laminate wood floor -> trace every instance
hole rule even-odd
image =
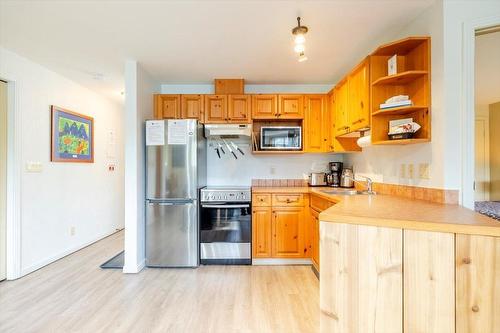
[[[309,266],[203,266],[197,269],[145,269],[139,274],[124,274],[119,270],[101,270],[99,265],[123,249],[123,232],[119,232],[82,250],[18,280],[0,283],[0,332],[214,332],[319,332],[319,283]]]

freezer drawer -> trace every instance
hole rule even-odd
[[[146,215],[146,265],[150,267],[195,267],[199,265],[198,250],[198,230],[197,201],[162,202],[147,202]]]

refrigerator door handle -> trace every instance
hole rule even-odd
[[[167,202],[161,201],[149,200],[148,203],[150,205],[170,206],[179,205],[193,204],[196,202],[193,200],[187,200],[173,201]]]

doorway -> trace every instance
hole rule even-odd
[[[500,126],[500,83],[500,26],[476,32],[475,41],[475,100],[474,117],[475,121],[474,146],[474,209],[481,213],[500,220],[500,134],[498,130]]]
[[[7,83],[3,81],[0,81],[0,281],[5,280],[6,278],[6,213],[7,175]]]

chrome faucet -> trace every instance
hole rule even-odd
[[[373,191],[373,182],[371,178],[364,176],[357,176],[366,179],[366,191],[363,191],[367,194],[371,195],[375,195],[376,193],[377,192]],[[354,176],[349,176],[349,177],[352,181],[361,185],[365,186],[365,184],[361,182],[354,179]]]

